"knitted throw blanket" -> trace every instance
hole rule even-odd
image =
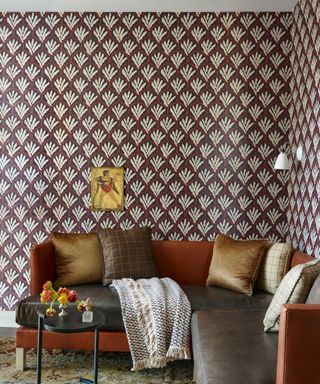
[[[113,280],[112,285],[117,291],[120,299],[122,314],[126,332],[128,338],[133,364],[132,371],[148,368],[158,368],[166,366],[167,361],[190,358],[190,351],[189,347],[190,331],[191,307],[187,297],[183,291],[176,282],[169,278],[153,278],[149,279],[140,279],[136,280],[130,279]]]

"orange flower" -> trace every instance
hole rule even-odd
[[[52,288],[52,282],[50,281],[48,281],[43,285],[43,289],[46,290],[51,290]]]
[[[64,305],[68,304],[68,298],[67,294],[63,293],[59,296],[58,300],[60,304]]]
[[[68,296],[70,291],[66,288],[64,287],[62,288],[60,287],[57,293],[58,293],[59,296],[63,294],[66,294],[64,295]]]
[[[47,303],[52,297],[52,291],[50,290],[46,290],[44,289],[40,295],[40,299],[41,303]]]

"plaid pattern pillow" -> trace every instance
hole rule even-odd
[[[136,279],[141,278],[149,278],[157,276],[157,274],[152,255],[151,234],[151,229],[147,227],[129,230],[122,230],[104,229],[99,231],[98,235],[102,248],[104,263],[104,268],[103,285],[107,285],[111,283],[113,279],[130,278]]]
[[[307,299],[306,304],[320,304],[320,274],[319,274],[314,283],[315,284],[313,284]]]
[[[292,248],[291,244],[287,243],[269,243],[267,252],[261,267],[256,285],[256,288],[270,293],[274,294],[279,286],[284,276],[288,272],[292,253]]]
[[[282,304],[299,303],[304,303],[310,290],[312,284],[320,271],[320,259],[316,259],[307,263],[298,265],[291,269],[285,276],[279,286],[267,311],[263,322],[264,324],[264,330],[267,332],[277,332],[279,329],[280,312]]]

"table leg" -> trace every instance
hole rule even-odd
[[[93,381],[89,379],[81,378],[80,379],[80,383],[84,383],[88,384],[91,383],[98,384],[98,359],[99,341],[99,328],[95,329],[94,344],[94,379]]]
[[[98,382],[98,359],[99,341],[99,328],[96,328],[95,331],[94,349],[94,384],[97,384]]]
[[[38,316],[38,336],[37,355],[37,365],[36,378],[36,382],[37,384],[41,384],[41,370],[42,350],[42,343],[43,323],[43,318],[42,316]]]

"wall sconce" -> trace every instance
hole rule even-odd
[[[274,169],[277,170],[289,170],[290,168],[290,163],[288,157],[288,156],[284,150],[282,150],[278,156],[275,163]],[[303,155],[303,151],[302,146],[300,146],[297,148],[296,155],[296,159],[300,162],[302,159]]]

